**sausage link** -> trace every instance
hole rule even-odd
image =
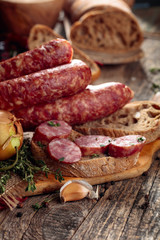
[[[0,103],[1,109],[8,110],[19,109],[19,108],[31,106],[36,104],[50,102],[62,97],[72,95],[76,93],[85,89],[90,82],[91,76],[91,72],[89,67],[85,63],[80,60],[74,60],[70,63],[66,64],[49,69],[47,69],[34,73],[14,79],[5,81],[0,83]]]
[[[67,121],[66,122],[71,125],[86,123],[84,122],[95,120],[109,115],[121,108],[133,98],[133,93],[131,89],[125,85],[121,83],[112,82],[93,86],[92,85],[88,86],[85,90],[79,93],[69,97],[59,99],[52,103],[33,106],[29,108],[20,109],[20,110],[13,113],[18,117],[23,119],[22,123],[24,128],[29,129],[33,128],[43,122],[51,119]]]
[[[64,39],[55,39],[39,47],[29,51],[20,54],[12,58],[6,60],[0,63],[0,81],[2,81],[15,78],[45,69],[71,62],[73,52],[71,44],[66,40]]]

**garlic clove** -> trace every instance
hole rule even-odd
[[[91,199],[95,198],[98,199],[98,187],[96,192],[93,191],[93,187],[87,182],[82,180],[71,180],[69,181],[68,181],[61,187],[60,192],[60,198],[63,202],[72,201],[80,200],[86,197],[90,198]]]

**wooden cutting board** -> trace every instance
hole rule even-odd
[[[95,185],[104,183],[112,181],[117,181],[137,177],[141,175],[149,169],[155,157],[155,153],[159,150],[160,150],[160,138],[155,141],[144,146],[141,152],[136,165],[132,168],[122,172],[105,176],[89,178],[82,178],[64,177],[64,181],[60,182],[56,180],[54,175],[53,174],[49,174],[48,178],[47,178],[43,176],[39,179],[37,180],[36,185],[36,190],[33,192],[24,192],[24,196],[30,196],[35,195],[52,192],[59,189],[64,183],[70,180],[84,180],[88,182],[92,185]]]

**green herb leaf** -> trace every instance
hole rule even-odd
[[[142,137],[140,137],[136,140],[139,142],[143,142],[144,140],[144,138]]]
[[[93,154],[92,153],[91,158],[95,158],[100,156],[97,154]]]
[[[152,89],[155,93],[159,91],[160,91],[160,85],[159,85],[155,83],[152,84]]]
[[[1,175],[0,182],[0,194],[4,193],[5,191],[5,186],[7,182],[11,177],[10,171],[9,171],[6,173],[2,176]]]
[[[17,163],[18,159],[18,150],[16,146],[16,160],[10,165],[5,166],[0,168],[0,171],[6,171],[13,168]]]
[[[37,204],[32,205],[32,208],[36,211],[40,209],[41,207],[42,206],[38,204],[40,203],[35,203]]]
[[[49,121],[47,122],[49,126],[56,127],[60,126],[60,124],[58,123],[54,123],[53,121]]]
[[[63,157],[57,160],[61,161],[64,161],[65,158]]]
[[[37,145],[42,148],[46,146],[40,142],[42,141],[37,141]]]
[[[156,68],[151,68],[150,71],[152,73],[156,73],[160,71],[160,68],[158,68],[154,67]]]
[[[34,203],[36,204],[32,205],[32,208],[36,211],[37,211],[42,208],[47,207],[49,205],[49,201],[50,202],[54,199],[58,197],[59,197],[59,190],[58,192],[54,194],[51,198],[46,198],[41,204],[39,203]]]
[[[62,173],[60,169],[57,169],[55,172],[55,179],[59,181],[60,182],[64,181],[64,179],[62,175]]]
[[[0,167],[1,169],[5,169],[5,171],[2,176],[1,174],[0,183],[0,191],[3,192],[5,191],[5,186],[7,182],[7,181],[11,176],[12,172],[13,173],[17,175],[23,180],[25,180],[28,184],[26,191],[34,191],[36,188],[35,184],[34,179],[35,174],[39,172],[44,172],[47,178],[49,170],[45,163],[43,161],[39,161],[40,163],[39,165],[38,162],[35,162],[31,151],[31,148],[29,139],[25,139],[21,148],[18,152],[16,156],[16,163],[14,159],[12,159],[12,158],[6,161],[1,161],[0,163]],[[13,167],[8,169],[10,170],[7,170],[11,165]]]

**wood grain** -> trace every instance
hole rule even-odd
[[[121,82],[127,85],[134,91],[135,95],[133,100],[147,100],[151,98],[154,94],[153,90],[152,89],[152,83],[158,82],[158,80],[160,77],[160,72],[156,74],[152,74],[150,70],[153,68],[157,68],[159,67],[160,57],[159,50],[160,52],[160,47],[159,40],[145,39],[145,40],[142,46],[143,49],[145,54],[145,57],[141,60],[137,62],[127,64],[113,65],[105,65],[101,66],[101,77],[93,83],[95,85],[100,84],[104,82],[111,82],[109,81]]]
[[[28,198],[21,209],[16,208],[12,211],[5,209],[0,212],[0,240],[50,240],[54,239],[59,240],[65,239],[66,240],[126,240],[156,240],[160,239],[160,188],[159,184],[160,174],[160,160],[155,160],[148,172],[134,179],[120,181],[115,183],[111,182],[100,185],[100,199],[96,201],[85,199],[74,202],[69,202],[65,204],[60,203],[59,197],[54,198],[50,203],[48,208],[43,208],[35,212],[31,206],[36,203],[40,203],[47,197],[52,198],[55,194],[36,196]],[[98,84],[104,82],[115,81],[119,81],[124,83],[131,87],[135,92],[134,100],[146,100],[151,98],[155,94],[152,90],[152,83],[160,81],[160,72],[153,74],[149,71],[153,67],[159,67],[160,59],[160,47],[159,40],[145,39],[143,46],[145,56],[141,61],[133,63],[117,65],[107,65],[101,66],[101,77],[93,84]],[[22,217],[17,217],[17,212],[22,212]]]

